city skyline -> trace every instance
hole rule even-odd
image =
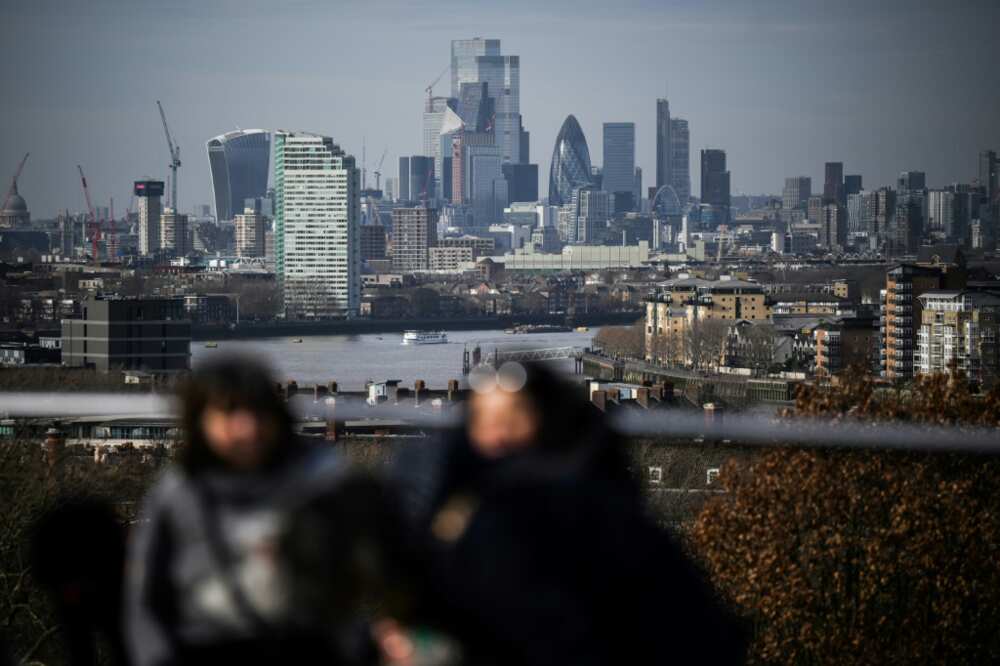
[[[205,140],[240,127],[288,128],[330,135],[360,162],[362,139],[367,139],[369,172],[386,147],[390,158],[421,153],[420,127],[425,87],[448,64],[450,40],[478,36],[500,39],[504,52],[521,56],[521,111],[533,136],[540,175],[549,173],[549,149],[565,116],[577,116],[598,165],[603,163],[600,138],[603,122],[636,123],[636,164],[647,174],[655,174],[655,99],[666,96],[673,112],[691,121],[691,152],[714,146],[727,151],[733,192],[780,194],[785,177],[807,174],[821,184],[825,161],[843,161],[847,173],[862,174],[869,189],[892,184],[900,171],[925,170],[929,187],[974,179],[978,152],[1000,145],[1000,131],[990,116],[1000,105],[988,36],[1000,9],[987,2],[967,3],[959,11],[943,2],[904,11],[848,4],[849,11],[766,3],[751,9],[732,4],[705,10],[691,3],[633,3],[614,11],[585,3],[570,14],[560,2],[542,7],[518,3],[511,9],[471,8],[458,20],[451,2],[418,9],[395,3],[334,8],[304,2],[290,9],[268,3],[221,3],[206,7],[184,1],[172,8],[106,1],[79,7],[49,1],[5,10],[0,27],[0,71],[14,92],[0,113],[5,130],[0,141],[0,176],[8,179],[25,151],[33,155],[18,185],[36,219],[52,217],[59,208],[84,209],[75,164],[84,164],[96,203],[105,205],[111,195],[120,214],[128,204],[132,182],[147,176],[165,181],[169,159],[154,100],[162,99],[184,161],[179,178],[180,212],[213,201]],[[281,49],[235,48],[244,42],[270,44],[294,27],[304,45],[313,33],[333,27],[348,56],[334,59],[322,51],[296,56]],[[589,48],[594,36],[628,46],[607,52]],[[239,30],[215,31],[211,25],[220,18],[235,20]],[[710,52],[695,50],[709,35],[715,38]],[[700,191],[697,164],[692,166],[692,191]],[[446,77],[435,86],[435,95],[448,94]],[[407,36],[418,32],[421,46],[415,50]]]

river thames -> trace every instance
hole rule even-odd
[[[336,381],[343,390],[360,390],[367,382],[397,379],[410,386],[418,379],[423,379],[430,388],[443,388],[451,378],[462,380],[463,349],[480,345],[487,353],[497,346],[502,350],[589,347],[598,329],[594,327],[587,332],[540,333],[511,335],[501,330],[481,331],[448,331],[448,344],[403,346],[401,333],[289,337],[219,341],[217,347],[209,347],[203,342],[192,342],[192,362],[195,368],[207,359],[224,354],[237,354],[264,361],[270,365],[278,379],[283,381],[294,380],[303,385]],[[553,362],[568,373],[573,371],[573,360]]]

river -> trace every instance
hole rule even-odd
[[[342,390],[361,390],[366,382],[396,379],[411,387],[416,379],[423,379],[430,388],[444,388],[450,379],[462,379],[463,350],[468,346],[470,350],[478,343],[487,352],[496,347],[503,349],[542,349],[568,347],[589,347],[597,328],[586,332],[541,333],[512,335],[500,330],[476,331],[449,331],[447,344],[409,346],[402,344],[402,335],[398,333],[288,337],[220,341],[215,348],[206,347],[204,342],[192,342],[192,362],[195,367],[206,360],[223,354],[240,354],[269,363],[278,378],[283,381],[296,380],[301,386],[337,381]],[[573,360],[552,362],[561,369],[572,373]]]

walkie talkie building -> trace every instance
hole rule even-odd
[[[234,216],[243,213],[245,199],[266,197],[271,149],[271,133],[265,130],[255,129],[234,131],[210,139],[207,143],[207,148],[212,178],[217,220],[232,220]]]

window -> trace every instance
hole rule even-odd
[[[706,471],[706,485],[713,485],[718,479],[720,472],[720,468],[708,468]]]
[[[654,485],[658,485],[662,483],[662,467],[658,466],[650,466],[648,469],[648,479],[649,483]]]

